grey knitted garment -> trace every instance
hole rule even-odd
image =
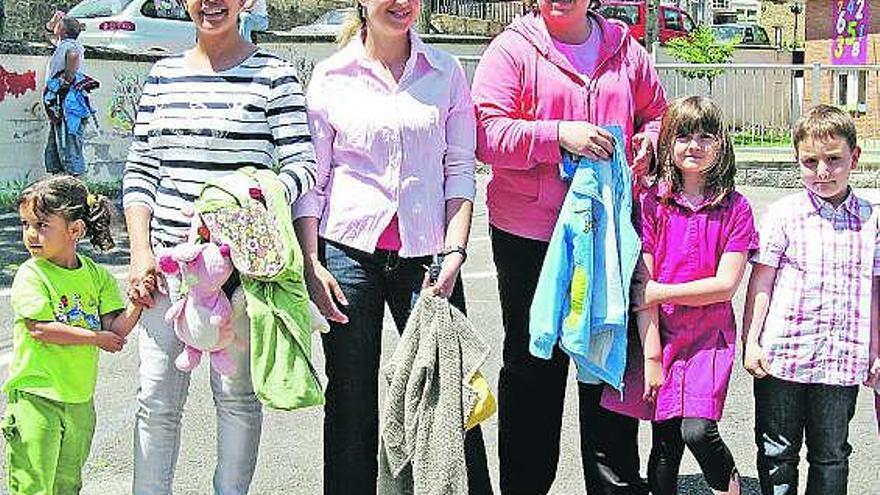
[[[477,400],[477,394],[468,385],[474,374],[486,360],[489,350],[467,318],[444,298],[424,295],[417,301],[394,353],[384,370],[388,383],[382,414],[382,428],[379,457],[378,495],[412,494],[417,495],[467,495],[468,487],[464,448],[464,425]]]

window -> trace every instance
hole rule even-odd
[[[640,23],[638,5],[607,5],[599,7],[598,13],[601,15],[607,19],[618,19],[630,26],[636,25]]]
[[[835,85],[834,90],[835,91],[834,100],[836,105],[850,111],[861,113],[867,112],[867,71],[840,71],[835,73],[834,78]]]
[[[687,32],[692,32],[696,27],[695,23],[687,13],[683,13],[682,15],[684,27]]]
[[[663,9],[663,23],[665,28],[670,30],[679,31],[684,31],[682,24],[680,15],[678,11],[670,9]]]
[[[141,12],[145,17],[185,21],[189,21],[190,19],[183,0],[146,0],[142,6]]]

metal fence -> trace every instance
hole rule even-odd
[[[789,145],[791,127],[804,109],[821,102],[836,105],[849,111],[856,119],[863,147],[880,151],[880,65],[851,66],[755,64],[704,64],[660,63],[656,68],[669,99],[687,95],[711,96],[723,109],[736,144],[768,147]],[[472,76],[480,57],[459,57],[469,78]]]
[[[430,12],[438,14],[444,14],[495,21],[505,26],[524,13],[524,3],[518,0],[511,1],[501,0],[428,0],[430,4]]]

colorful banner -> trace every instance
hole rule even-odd
[[[867,57],[868,28],[870,19],[870,8],[869,0],[834,0],[833,5],[834,39],[831,47],[832,53],[832,63],[838,65],[862,65],[866,63]]]

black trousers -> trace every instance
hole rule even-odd
[[[650,488],[653,495],[674,495],[678,494],[677,485],[680,464],[686,445],[699,464],[707,482],[713,490],[722,491],[727,490],[735,468],[733,457],[720,435],[716,421],[702,418],[676,418],[665,421],[652,423],[653,445],[649,461],[648,474]]]
[[[393,252],[378,250],[372,254],[327,241],[321,242],[320,255],[327,268],[337,280],[349,304],[340,308],[350,319],[347,325],[331,323],[331,331],[323,336],[328,382],[326,393],[324,432],[324,495],[375,495],[378,469],[377,456],[379,445],[379,401],[378,378],[380,365],[382,324],[385,305],[389,307],[399,332],[403,332],[411,310],[420,293],[425,271],[423,266],[431,263],[430,258],[400,258]],[[475,495],[490,495],[492,491],[481,428],[477,426],[465,434],[465,460],[467,468],[469,493]],[[449,302],[464,312],[465,302],[462,284],[459,279]]]
[[[499,432],[500,488],[504,495],[547,494],[555,478],[559,456],[560,435],[569,359],[557,346],[551,360],[538,359],[529,354],[529,311],[548,243],[524,238],[491,227],[490,231],[494,261],[496,265],[504,331],[503,360],[498,389],[499,405]],[[639,475],[639,460],[637,440],[638,420],[603,410],[599,405],[603,385],[579,384],[579,405],[580,439],[586,488],[589,495],[639,495],[648,493]]]

